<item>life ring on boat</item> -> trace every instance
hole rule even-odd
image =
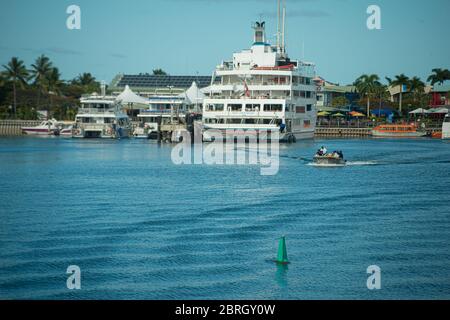
[[[81,130],[80,129],[76,129],[75,131],[74,129],[74,134],[76,135],[80,135],[81,134]]]
[[[107,134],[110,135],[112,135],[113,131],[112,128],[108,128],[107,130]]]

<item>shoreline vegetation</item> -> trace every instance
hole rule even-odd
[[[89,72],[79,74],[76,78],[69,80],[63,80],[59,70],[47,56],[41,54],[28,69],[23,61],[18,58],[14,57],[0,69],[0,120],[36,120],[39,116],[38,110],[47,112],[49,118],[56,118],[63,121],[73,121],[80,105],[79,100],[82,95],[100,91],[100,82]],[[355,86],[359,98],[356,102],[356,107],[365,113],[365,117],[372,118],[370,110],[390,107],[398,112],[398,120],[406,119],[408,112],[417,108],[427,108],[430,104],[430,95],[425,91],[428,82],[431,86],[450,80],[450,70],[437,68],[432,70],[432,74],[427,78],[427,83],[416,76],[410,78],[404,74],[397,75],[393,78],[386,77],[386,84],[382,83],[380,77],[375,74],[365,74],[356,79],[351,85]],[[389,90],[393,87],[404,87],[405,91],[400,90],[398,101],[391,101]],[[348,100],[343,96],[333,100],[332,107],[341,107],[349,104]],[[162,69],[155,69],[153,74],[166,74]]]

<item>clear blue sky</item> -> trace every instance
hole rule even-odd
[[[267,34],[274,39],[276,0],[93,0],[42,0],[38,1],[20,0],[0,0],[0,64],[4,64],[13,56],[18,56],[29,65],[42,53],[48,55],[60,69],[64,78],[69,79],[83,72],[91,72],[99,80],[111,81],[117,73],[145,73],[159,67],[174,75],[209,75],[223,59],[230,59],[233,52],[249,47],[252,42],[251,22],[258,20],[261,15],[267,22]],[[305,60],[316,62],[318,74],[333,82],[349,83],[363,73],[378,73],[382,78],[405,72],[409,76],[417,75],[425,79],[435,67],[450,68],[449,14],[450,10],[450,0],[287,0],[288,17],[287,24],[287,40],[288,52],[292,58],[302,58],[302,43],[305,44]],[[369,31],[366,27],[366,9],[371,4],[380,5],[382,12],[382,30]],[[66,8],[72,4],[80,5],[82,14],[82,30],[74,31],[66,29]]]

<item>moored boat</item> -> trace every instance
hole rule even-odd
[[[442,130],[442,139],[450,139],[450,115],[446,115],[446,116],[443,123]]]
[[[33,127],[23,127],[21,128],[23,133],[29,135],[38,135],[42,136],[55,135],[59,130],[58,124],[57,120],[53,119],[49,120],[47,120],[42,122],[40,125]]]
[[[278,140],[284,142],[294,142],[299,139],[310,139],[314,137],[317,116],[316,107],[316,87],[312,79],[316,76],[314,63],[291,59],[286,52],[285,37],[285,22],[286,10],[278,3],[278,18],[277,41],[276,45],[269,44],[266,34],[264,21],[257,22],[253,25],[254,33],[254,40],[250,49],[234,53],[232,60],[224,61],[216,67],[212,78],[211,85],[205,92],[206,97],[203,102],[203,140],[208,142],[229,137],[238,137],[243,139],[268,140]]]
[[[375,137],[396,137],[400,138],[407,137],[424,137],[427,133],[424,131],[418,131],[416,125],[407,125],[393,124],[391,125],[382,125],[375,127],[372,131],[372,135]]]

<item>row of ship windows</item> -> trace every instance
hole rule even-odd
[[[246,119],[240,118],[233,118],[223,119],[225,118],[218,119],[210,118],[206,118],[205,117],[204,122],[208,124],[268,124],[274,124],[279,125],[283,122],[282,121],[281,119],[263,119],[259,118],[255,119],[250,118]]]
[[[205,118],[204,121],[207,124],[264,124],[268,125],[271,124],[280,125],[283,121],[280,119],[259,119],[261,118],[254,119],[250,118],[246,119],[240,118],[231,118],[227,119],[221,118],[222,119],[209,118]],[[311,126],[311,121],[309,120],[295,119],[291,121],[292,125],[296,126],[300,126],[302,125],[307,128]]]
[[[241,111],[249,112],[253,112],[262,110],[268,112],[283,112],[283,104],[264,104],[261,110],[261,104],[227,104],[227,110],[230,111],[243,112]],[[286,112],[290,112],[303,113],[307,112],[312,111],[312,105],[302,106],[296,106],[292,104],[286,105]],[[204,107],[206,112],[219,112],[225,110],[225,104],[208,104]]]
[[[274,85],[278,84],[285,85],[291,85],[290,77],[286,76],[273,77],[263,76],[253,76],[253,78],[247,81],[247,85]],[[214,83],[218,84],[229,85],[235,83],[240,83],[240,78],[236,76],[222,76],[221,80]],[[312,85],[312,78],[293,76],[292,79],[292,85]]]

